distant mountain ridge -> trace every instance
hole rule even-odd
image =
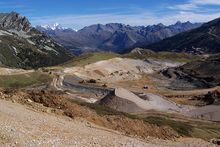
[[[204,24],[201,27],[185,32],[179,34],[170,38],[165,39],[161,41],[150,45],[144,47],[156,51],[166,51],[181,52],[185,52],[198,54],[211,53],[220,53],[220,18],[218,18],[214,20]]]
[[[47,28],[40,26],[35,27],[40,31],[46,33],[57,41],[65,47],[71,50],[76,51],[82,52],[89,51],[112,51],[118,53],[125,53],[136,47],[142,47],[159,41],[185,31],[199,27],[202,23],[192,23],[188,22],[182,23],[179,20],[177,23],[172,25],[166,26],[160,23],[160,24],[144,27],[146,26],[137,26],[135,27],[118,23],[110,23],[105,25],[99,24],[88,26],[80,30],[76,31],[72,29],[65,29],[57,27],[56,29]]]
[[[57,43],[51,38],[32,27],[31,24],[26,17],[24,17],[19,14],[15,12],[9,13],[0,13],[0,65],[3,65],[12,67],[27,68],[35,68],[39,67],[55,65],[66,61],[72,57],[71,53]]]

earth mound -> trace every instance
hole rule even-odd
[[[187,111],[187,109],[174,103],[169,101],[164,98],[157,95],[148,93],[149,94],[140,94],[139,96],[123,88],[116,88],[115,91],[109,94],[99,101],[98,103],[103,105],[108,106],[119,111],[126,112],[130,112],[128,113],[135,112],[154,110],[157,111],[176,112],[183,112]]]

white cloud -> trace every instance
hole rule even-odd
[[[188,4],[184,4],[172,6],[167,7],[170,9],[179,10],[190,10],[198,8],[199,7],[195,4],[191,3],[186,3]]]
[[[219,13],[207,14],[196,13],[192,12],[185,11],[181,11],[177,14],[172,16],[167,17],[163,17],[162,20],[163,21],[168,23],[169,22],[171,23],[175,21],[176,20],[186,21],[197,22],[207,22],[217,18],[220,16],[220,11]]]
[[[191,0],[191,4],[192,3],[199,5],[220,5],[220,0]]]
[[[209,5],[215,5],[220,6],[220,0],[190,0],[186,3],[172,6],[167,7],[170,9],[179,10],[194,10],[199,9],[202,7],[200,6]]]

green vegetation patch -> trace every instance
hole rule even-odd
[[[15,75],[6,75],[0,76],[0,87],[7,88],[21,88],[33,85],[41,84],[50,82],[52,79],[52,77],[46,74],[45,74],[38,72],[33,72],[31,73]]]
[[[149,123],[158,125],[159,126],[168,126],[170,127],[181,135],[184,136],[191,136],[191,134],[193,130],[193,126],[188,123],[185,122],[175,121],[174,120],[161,117],[154,116],[151,116],[144,118],[144,121]]]
[[[195,123],[195,122],[193,123],[194,127],[192,134],[193,137],[201,138],[208,141],[209,140],[215,138],[216,138],[220,139],[220,123],[212,123],[214,122],[210,123],[212,122],[208,123],[197,123],[199,122]]]
[[[122,112],[112,109],[112,108],[97,104],[93,103],[90,103],[82,102],[74,100],[69,100],[72,102],[77,104],[81,106],[87,107],[95,111],[98,115],[102,116],[107,115],[118,115],[127,117],[133,119],[137,119],[140,117],[137,117],[137,116]]]

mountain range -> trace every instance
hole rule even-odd
[[[157,43],[146,46],[144,47],[155,51],[165,51],[184,52],[200,54],[209,53],[215,54],[216,53],[220,53],[220,18],[218,18],[214,20],[204,24],[200,27],[189,31],[184,32],[170,38],[165,39]]]
[[[68,28],[63,28],[57,24],[51,27],[47,25],[41,26],[36,26],[36,29],[51,36],[52,38],[65,47],[71,50],[77,54],[88,51],[110,51],[118,53],[125,53],[130,51],[136,47],[141,47],[160,41],[164,39],[175,35],[179,33],[193,29],[201,26],[201,23],[195,23],[187,22],[181,23],[179,20],[177,23],[172,25],[166,26],[161,23],[156,25],[148,26],[137,26],[135,27],[118,23],[110,23],[105,25],[97,24],[85,27],[78,31]]]
[[[78,31],[68,28],[64,28],[57,24],[53,26],[41,26],[33,27],[26,17],[24,17],[15,12],[9,13],[0,13],[0,66],[9,66],[21,68],[36,68],[46,66],[50,66],[62,63],[70,59],[75,55],[71,53],[80,54],[84,52],[99,51],[110,51],[118,53],[125,53],[129,52],[136,47],[144,47],[156,51],[184,52],[204,54],[209,53],[220,53],[220,18],[214,20],[204,24],[197,23],[193,24],[189,22],[182,23],[178,21],[175,25],[166,26],[162,24],[154,25],[145,27],[141,26],[134,27],[127,25],[116,23],[112,23],[104,25],[99,24],[86,27]]]
[[[51,38],[32,27],[28,19],[15,12],[9,13],[0,13],[0,65],[16,67],[23,68],[35,68],[45,66],[49,66],[61,63],[71,58],[72,56],[69,51],[68,51],[63,47],[57,43]]]

